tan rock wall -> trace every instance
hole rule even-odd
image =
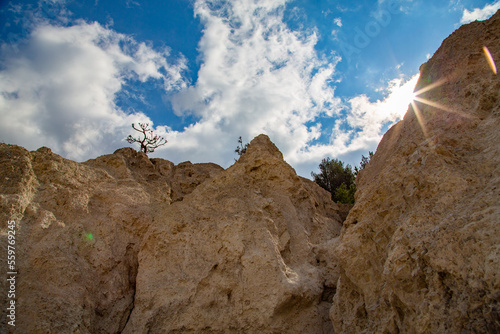
[[[32,153],[16,146],[0,144],[1,177],[5,182],[1,192],[2,248],[6,247],[7,220],[17,220],[17,332],[36,333],[118,333],[219,332],[278,333],[285,329],[291,333],[328,333],[333,330],[328,315],[332,300],[331,292],[338,277],[338,268],[327,261],[331,256],[331,245],[340,232],[341,224],[336,205],[330,201],[327,193],[312,182],[298,177],[266,136],[256,138],[239,162],[226,171],[214,164],[192,164],[188,162],[176,165],[161,159],[150,159],[144,154],[128,148],[81,164],[64,159],[44,147]],[[11,330],[2,316],[1,331]],[[6,281],[2,280],[2,291],[6,291]],[[5,306],[6,294],[1,294],[2,301]]]
[[[159,209],[154,218],[154,223],[145,237],[139,255],[139,271],[135,304],[131,320],[123,333],[195,332],[201,333],[330,333],[332,329],[328,316],[329,302],[322,300],[327,278],[334,272],[321,259],[328,243],[338,235],[341,227],[335,204],[328,199],[328,194],[317,186],[298,177],[292,168],[283,161],[281,154],[266,136],[260,136],[252,141],[247,151],[235,165],[199,186],[181,202]]]
[[[146,155],[127,149],[81,164],[64,159],[44,147],[32,153],[16,146],[0,144],[0,160],[2,175],[1,203],[2,227],[2,248],[6,248],[6,229],[8,219],[17,221],[16,248],[17,271],[16,290],[17,316],[16,333],[116,333],[121,331],[127,322],[133,305],[138,264],[137,256],[142,238],[152,221],[154,206],[171,204],[172,187],[182,194],[192,191],[191,186],[176,185],[183,179],[167,173],[177,167],[165,160],[149,160]],[[199,181],[222,170],[219,166],[192,165],[192,170],[203,170],[197,176]],[[2,331],[11,330],[11,326],[6,326],[6,317],[2,317]],[[2,292],[4,306],[8,295]],[[2,291],[7,287],[2,278]]]
[[[152,159],[129,148],[82,163],[65,160],[45,147],[31,153],[19,146],[0,144],[0,252],[7,253],[7,221],[16,221],[16,333],[334,333],[498,333],[500,329],[500,76],[493,74],[482,51],[486,45],[496,60],[500,59],[500,12],[490,20],[463,26],[449,38],[422,69],[418,89],[436,86],[418,96],[428,104],[417,102],[418,113],[411,108],[403,120],[387,132],[370,164],[359,174],[356,202],[342,227],[344,211],[330,200],[330,195],[310,180],[298,177],[266,135],[256,136],[241,159],[226,171],[214,164],[173,163],[160,159]],[[0,304],[7,305],[7,280],[0,278]],[[0,331],[10,333],[14,329],[6,324],[7,317],[2,313]],[[0,257],[0,265],[6,269],[6,257]]]
[[[411,108],[402,122],[394,126],[384,137],[372,161],[359,177],[356,203],[345,224],[335,253],[340,261],[342,272],[331,313],[331,317],[337,332],[350,333],[431,333],[496,332],[500,331],[500,193],[500,78],[492,72],[483,53],[483,46],[487,46],[496,60],[500,60],[500,15],[498,12],[491,20],[464,26],[448,38],[428,63],[423,65],[417,90],[441,81],[441,85],[420,95],[432,104],[417,103],[420,113],[420,122]]]

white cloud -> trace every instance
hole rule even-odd
[[[496,3],[486,5],[484,8],[476,8],[472,11],[465,9],[462,17],[460,23],[464,24],[472,22],[478,20],[480,21],[485,20],[492,16],[496,11],[500,9],[500,1],[494,2]]]
[[[362,148],[379,142],[381,138],[383,125],[392,124],[403,118],[413,97],[413,90],[420,75],[416,75],[406,82],[401,79],[395,79],[390,82],[388,87],[389,95],[383,100],[379,100],[375,102],[370,102],[368,98],[363,95],[353,98],[349,101],[351,112],[347,117],[347,121],[352,130],[348,132],[350,135],[347,141],[336,140],[337,145],[346,149]]]
[[[418,73],[409,80],[395,79],[390,81],[387,88],[387,97],[372,103],[366,95],[360,95],[348,100],[346,104],[345,117],[338,119],[331,134],[331,144],[327,146],[323,145],[312,146],[301,156],[302,162],[298,164],[298,168],[303,174],[308,170],[316,169],[319,161],[326,156],[335,157],[354,165],[358,164],[362,154],[367,155],[367,151],[375,151],[384,133],[385,127],[390,126],[403,118],[413,97],[413,91],[419,77]]]
[[[418,1],[410,0],[378,0],[378,5],[380,9],[390,9],[391,12],[395,11],[399,11],[406,14],[409,14],[419,3]]]
[[[223,2],[215,9],[205,2],[200,0],[196,2],[196,12],[205,26],[204,33],[199,45],[202,61],[196,84],[181,92],[173,100],[173,108],[178,115],[191,114],[198,116],[200,121],[182,131],[169,133],[170,143],[163,149],[166,156],[181,156],[185,159],[211,160],[227,166],[233,161],[237,138],[242,135],[245,141],[260,133],[267,133],[284,154],[286,160],[302,175],[307,176],[325,156],[334,157],[356,151],[359,155],[375,148],[382,135],[384,125],[395,123],[406,110],[410,100],[398,104],[396,100],[403,90],[412,90],[415,83],[415,78],[405,84],[401,79],[391,82],[389,88],[390,93],[386,100],[372,103],[364,96],[352,99],[346,105],[334,95],[334,88],[331,82],[338,59],[324,59],[319,57],[314,48],[318,38],[314,32],[304,35],[290,30],[282,21],[282,6],[285,1],[251,1],[237,0],[230,2]],[[337,119],[333,135],[330,128],[322,126],[320,118]],[[320,138],[331,137],[326,143],[317,143]]]
[[[186,158],[196,150],[200,159],[209,154],[212,159],[229,163],[234,159],[233,148],[239,135],[249,140],[260,133],[267,133],[293,165],[296,161],[292,158],[320,135],[315,120],[320,115],[334,116],[340,109],[340,100],[334,97],[334,89],[329,83],[332,77],[337,59],[319,59],[314,47],[318,39],[313,31],[307,34],[292,31],[282,22],[283,0],[256,1],[236,0],[220,2],[216,9],[208,2],[196,1],[195,12],[204,24],[203,36],[199,44],[202,62],[197,83],[174,98],[173,107],[178,115],[193,114],[200,118],[198,123],[179,133],[171,134],[175,137],[165,151],[174,154],[176,145],[182,145],[184,150],[175,154],[185,154]],[[212,145],[223,145],[222,151],[217,151]],[[189,147],[180,142],[190,142]]]
[[[334,24],[335,24],[339,27],[342,27],[343,26],[342,21],[340,17],[336,18],[333,20]]]
[[[140,113],[128,113],[121,110],[115,103],[116,95],[123,87],[125,80],[145,81],[151,79],[163,82],[166,89],[177,89],[185,86],[180,72],[186,67],[182,59],[176,64],[167,64],[167,51],[159,52],[142,43],[135,42],[132,38],[107,29],[96,23],[80,23],[66,28],[43,23],[34,29],[27,40],[16,45],[2,45],[3,68],[0,72],[0,140],[25,146],[31,150],[43,145],[51,147],[54,151],[66,157],[81,160],[107,153],[124,145],[124,139],[130,132],[130,124],[139,120],[151,123],[148,117]]]
[[[176,92],[171,101],[175,113],[182,117],[192,115],[198,121],[179,131],[174,131],[163,125],[155,130],[169,140],[154,153],[177,163],[183,161],[204,162],[211,161],[227,167],[235,160],[234,150],[239,136],[246,142],[262,132],[268,134],[284,154],[286,160],[303,176],[307,176],[325,156],[345,158],[351,163],[358,162],[361,155],[376,148],[384,127],[397,121],[406,110],[416,77],[406,83],[399,79],[389,83],[387,99],[371,103],[365,95],[342,102],[334,93],[333,79],[338,58],[319,56],[314,48],[318,38],[315,31],[291,31],[283,21],[284,0],[240,0],[212,2],[196,0],[194,8],[204,27],[203,34],[198,46],[201,64],[195,85],[187,86],[181,75],[186,68],[186,60],[181,58],[174,64],[167,62],[169,50],[159,50],[96,23],[79,22],[67,28],[41,21],[23,44],[1,46],[2,69],[0,74],[0,140],[35,149],[43,145],[68,158],[82,160],[111,152],[118,147],[126,146],[124,138],[131,133],[130,124],[139,121],[152,123],[148,116],[134,111],[123,111],[115,103],[118,95],[125,93],[126,84],[159,83],[169,92]]]

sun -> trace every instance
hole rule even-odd
[[[403,118],[406,113],[411,102],[415,97],[414,88],[419,78],[419,74],[415,75],[409,80],[403,83],[402,79],[393,80],[389,88],[390,92],[389,96],[384,102],[383,109],[389,118],[394,120],[394,121],[403,119]]]

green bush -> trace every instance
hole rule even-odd
[[[323,188],[330,192],[332,200],[338,203],[354,204],[354,196],[356,189],[355,180],[355,176],[351,166],[348,163],[345,167],[343,162],[337,159],[326,158],[319,164],[320,173],[317,174],[313,172],[311,174],[315,182]]]
[[[363,154],[359,167],[355,167],[353,172],[352,167],[348,164],[344,166],[343,162],[337,159],[332,160],[329,158],[323,159],[319,166],[320,172],[317,174],[313,172],[311,174],[315,182],[323,188],[330,192],[332,200],[337,203],[354,204],[354,197],[356,189],[355,179],[359,172],[367,166],[374,154],[372,151],[366,158]]]

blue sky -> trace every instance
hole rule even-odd
[[[362,155],[375,150],[384,132],[404,115],[411,99],[419,68],[437,49],[445,38],[462,24],[486,19],[500,8],[500,1],[458,0],[380,0],[376,1],[294,0],[120,0],[13,0],[0,3],[0,141],[35,149],[45,145],[66,158],[83,161],[128,145],[124,138],[133,133],[131,124],[139,121],[152,123],[157,133],[167,138],[168,143],[150,155],[174,161],[214,162],[228,168],[236,157],[234,151],[239,135],[246,142],[262,132],[269,135],[300,175],[308,177],[324,157],[338,158],[352,165],[358,164]]]

